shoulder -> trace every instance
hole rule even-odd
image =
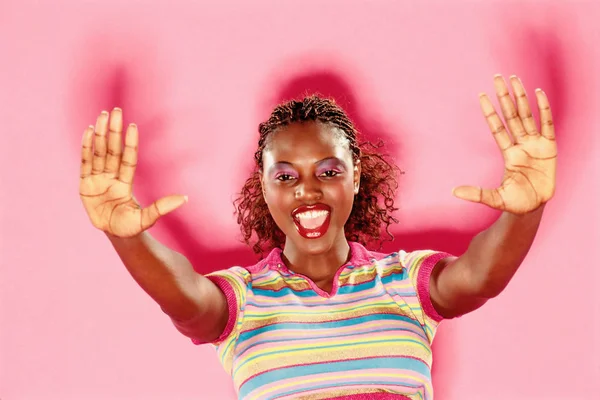
[[[351,254],[351,258],[348,263],[355,266],[360,266],[367,267],[383,277],[391,274],[395,275],[401,273],[403,269],[398,252],[386,253],[368,250],[362,244],[354,242],[350,242]]]
[[[363,265],[376,263],[381,269],[405,269],[411,271],[417,270],[423,267],[430,269],[441,260],[452,256],[445,252],[428,249],[407,251],[402,249],[389,253],[385,253],[369,250],[359,243],[351,242],[350,244],[352,253],[351,262],[355,264],[361,264]]]
[[[431,270],[439,261],[453,256],[445,252],[433,250],[417,250],[408,252],[401,250],[397,254],[400,263],[409,270],[417,270],[424,269]]]
[[[281,249],[277,248],[271,250],[267,256],[254,264],[248,265],[236,265],[225,269],[214,271],[206,276],[216,276],[223,277],[230,276],[242,279],[247,282],[250,282],[267,274],[277,269],[277,266],[281,264]]]

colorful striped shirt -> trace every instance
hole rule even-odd
[[[275,249],[264,259],[252,267],[234,267],[206,275],[226,294],[230,318],[223,333],[213,344],[224,368],[231,375],[239,399],[250,400],[275,399],[412,399],[433,400],[431,373],[432,356],[431,344],[441,317],[434,309],[429,296],[429,279],[436,262],[450,255],[432,251],[397,252],[387,255],[370,252],[358,243],[350,242],[351,258],[336,272],[331,293],[323,291],[307,277],[290,271],[283,263],[280,249]]]

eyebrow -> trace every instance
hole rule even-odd
[[[331,156],[318,161],[313,164],[317,165],[332,161],[337,163],[344,164],[343,161],[336,157],[335,156]],[[274,163],[272,167],[273,168],[277,167],[281,165],[292,166],[293,168],[293,163],[286,161],[281,161]]]

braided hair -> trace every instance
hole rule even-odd
[[[263,152],[268,145],[269,135],[290,124],[313,121],[323,123],[339,129],[347,140],[354,162],[361,161],[361,182],[358,194],[355,197],[352,210],[344,229],[347,240],[358,242],[366,246],[370,242],[381,242],[394,239],[388,226],[399,221],[391,214],[398,208],[394,207],[395,194],[398,186],[395,174],[401,171],[383,155],[378,151],[384,143],[373,144],[369,142],[358,143],[357,136],[358,132],[350,119],[334,100],[313,95],[300,100],[294,100],[283,103],[275,107],[267,121],[260,123],[258,148],[254,155],[255,167],[251,175],[246,181],[234,204],[244,243],[252,246],[254,252],[258,254],[275,247],[283,247],[285,236],[277,226],[270,213],[262,194],[261,179],[263,164]],[[382,227],[387,237],[382,239]]]

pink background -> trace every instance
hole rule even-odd
[[[0,110],[2,141],[0,148],[0,399],[5,400],[42,399],[233,399],[231,384],[210,346],[194,346],[171,326],[169,320],[129,276],[106,239],[88,221],[77,195],[80,135],[102,109],[122,106],[126,120],[139,123],[141,135],[141,162],[134,193],[145,204],[166,193],[184,193],[191,202],[154,228],[151,232],[187,255],[201,273],[254,261],[252,254],[240,244],[231,201],[248,173],[257,139],[256,127],[276,101],[312,89],[337,96],[368,137],[383,137],[406,175],[402,176],[396,241],[386,250],[432,248],[461,253],[471,237],[491,222],[496,213],[451,197],[451,188],[459,184],[496,185],[502,176],[502,160],[478,108],[477,93],[493,91],[492,74],[519,74],[531,94],[537,86],[546,90],[554,109],[560,154],[557,195],[547,208],[541,230],[526,262],[506,291],[477,312],[441,326],[435,345],[434,378],[438,399],[595,399],[600,388],[600,275],[594,249],[600,241],[598,228],[600,67],[599,2],[498,2],[302,1],[203,2],[132,1],[3,1],[0,5]]]

